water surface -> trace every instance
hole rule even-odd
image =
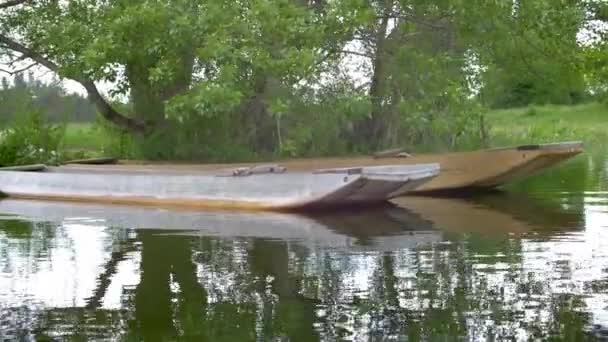
[[[89,340],[327,341],[344,340],[524,340],[553,337],[559,340],[577,341],[600,337],[608,328],[608,190],[605,182],[608,166],[603,158],[584,154],[559,168],[509,187],[505,192],[463,199],[409,198],[397,201],[397,206],[355,213],[327,214],[313,217],[279,214],[180,211],[146,208],[9,200],[0,200],[0,340],[43,340],[66,339]]]

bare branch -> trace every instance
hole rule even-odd
[[[104,272],[99,275],[96,283],[98,284],[92,296],[86,299],[86,309],[98,309],[101,305],[103,299],[107,292],[109,286],[114,275],[116,274],[118,265],[121,261],[125,260],[128,254],[129,253],[137,250],[137,246],[132,239],[120,243],[118,250],[111,253],[109,261],[106,264],[104,268]]]
[[[365,82],[356,87],[355,88],[356,91],[360,91],[364,90],[369,87],[371,86],[371,82],[367,81],[369,82]]]
[[[33,63],[23,68],[11,71],[3,69],[0,68],[0,72],[3,72],[8,74],[12,76],[13,75],[26,71],[39,64],[37,63]]]
[[[90,99],[96,106],[102,116],[119,127],[133,132],[144,133],[147,127],[144,123],[125,116],[114,109],[101,94],[92,80],[82,77],[69,77],[73,80],[81,84],[86,90]],[[58,65],[41,54],[21,44],[0,33],[0,43],[12,50],[24,54],[19,58],[28,58],[45,67],[59,74],[60,68]]]
[[[356,34],[351,37],[354,40],[363,41],[361,42],[366,42],[372,39],[371,34],[369,33],[358,33],[360,34]]]
[[[29,0],[7,0],[9,1],[1,2],[0,5],[0,9],[3,9],[16,6],[23,3],[27,2]]]
[[[362,52],[353,51],[349,50],[342,50],[341,53],[346,54],[350,54],[359,56],[368,58],[372,58],[374,57],[369,54]]]
[[[412,14],[408,13],[402,12],[391,18],[400,19],[404,19],[414,23],[434,29],[440,30],[449,29],[449,26],[439,24],[445,19],[449,18],[451,15],[447,13],[441,15],[432,19],[432,21],[422,19]]]
[[[400,26],[396,26],[386,38],[386,40],[397,41],[405,42],[408,38],[414,37],[423,33],[424,32],[414,32],[406,33],[400,32]]]
[[[23,61],[27,59],[28,57],[27,55],[23,54],[20,56],[16,57],[13,55],[11,55],[11,59],[9,63],[10,66],[13,67],[15,63]]]

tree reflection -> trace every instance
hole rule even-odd
[[[138,234],[141,242],[141,280],[135,291],[135,319],[130,324],[130,338],[148,340],[175,340],[178,336],[190,338],[202,338],[204,330],[205,314],[207,303],[205,289],[198,283],[196,275],[196,267],[192,260],[192,250],[191,241],[178,236],[160,235],[152,231],[145,231]]]
[[[287,340],[291,341],[340,340],[448,340],[477,338],[490,340],[552,338],[556,340],[584,340],[592,318],[583,294],[570,289],[555,290],[549,276],[525,263],[535,252],[526,249],[526,239],[498,227],[490,234],[484,234],[482,223],[478,222],[472,231],[460,226],[440,233],[441,239],[423,244],[409,244],[423,229],[428,232],[438,220],[430,210],[424,213],[424,223],[407,211],[392,208],[384,216],[376,211],[372,219],[340,220],[336,217],[324,217],[322,221],[335,232],[364,241],[349,249],[303,244],[297,241],[248,238],[199,236],[196,232],[183,232],[156,230],[138,230],[135,235],[114,234],[106,259],[97,277],[97,287],[86,298],[86,305],[69,305],[34,309],[35,303],[26,302],[2,310],[2,338],[53,338],[90,339],[101,338],[150,341],[163,340],[249,341]],[[500,210],[500,201],[494,201],[480,213],[478,203],[470,210],[467,203],[453,202],[452,206],[465,216],[468,210],[492,224],[493,209],[501,215],[494,223],[530,229],[554,224],[551,218],[536,217],[529,220],[523,214],[516,218]],[[120,308],[108,308],[103,305],[120,265],[137,254],[139,258],[139,282],[135,288],[122,288]],[[38,232],[26,226],[16,226],[0,231],[11,240],[36,242]],[[591,292],[608,293],[601,279],[578,279],[566,272],[561,276]],[[555,236],[547,233],[536,242],[542,246]],[[67,246],[49,244],[51,254]],[[388,248],[385,244],[396,241],[399,248]],[[1,242],[0,250],[8,250],[8,244]],[[566,262],[562,267],[567,270],[575,267]],[[441,221],[443,226],[454,222],[448,219]],[[27,249],[26,255],[35,255],[35,251]]]
[[[302,275],[291,273],[288,263],[290,259],[285,242],[258,240],[253,243],[249,259],[253,276],[259,279],[268,279],[264,282],[260,282],[261,286],[270,283],[268,288],[256,288],[261,294],[268,290],[276,297],[277,302],[274,306],[274,316],[269,312],[268,308],[265,308],[264,323],[264,330],[263,339],[286,337],[291,341],[308,341],[318,339],[318,335],[314,330],[315,308],[316,302],[300,293]]]

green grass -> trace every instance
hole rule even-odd
[[[502,110],[494,110],[487,113],[486,118],[490,133],[491,145],[495,147],[519,144],[526,144],[576,140],[584,141],[588,149],[605,150],[608,145],[608,104],[589,103],[573,106],[546,105]],[[61,145],[63,150],[76,157],[94,157],[113,153],[107,146],[117,145],[116,136],[113,137],[93,123],[69,123],[66,127],[65,135]],[[473,145],[470,149],[476,149]]]
[[[104,151],[110,144],[112,138],[106,134],[93,123],[68,123],[66,125],[64,135],[60,145],[61,152],[63,153],[65,159],[75,159],[99,157],[104,155]]]
[[[74,159],[102,157],[132,158],[135,151],[131,140],[127,135],[114,130],[102,127],[99,123],[66,123],[64,135],[60,145],[60,151],[65,159]]]
[[[92,123],[67,123],[64,137],[62,141],[62,147],[69,150],[70,149],[97,150],[101,149],[104,143],[104,137],[97,128],[96,129]]]
[[[608,104],[589,103],[580,105],[570,106],[547,105],[541,106],[532,106],[521,108],[491,111],[487,115],[487,120],[490,127],[490,135],[493,146],[528,143],[537,143],[572,140],[583,140],[587,146],[601,148],[608,144]]]

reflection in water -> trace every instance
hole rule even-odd
[[[608,323],[608,197],[600,185],[591,185],[588,175],[580,190],[574,187],[563,191],[535,191],[553,187],[530,187],[523,196],[516,185],[510,194],[497,194],[471,199],[406,198],[395,201],[397,205],[363,213],[327,214],[315,217],[280,214],[172,211],[160,209],[5,200],[0,205],[0,265],[0,339],[37,339],[66,337],[87,339],[172,340],[177,338],[218,341],[270,340],[284,338],[291,340],[376,340],[390,336],[398,340],[433,340],[460,337],[477,340],[510,338],[520,340],[551,336],[564,340],[583,340],[600,333]],[[543,179],[560,179],[555,174]]]

